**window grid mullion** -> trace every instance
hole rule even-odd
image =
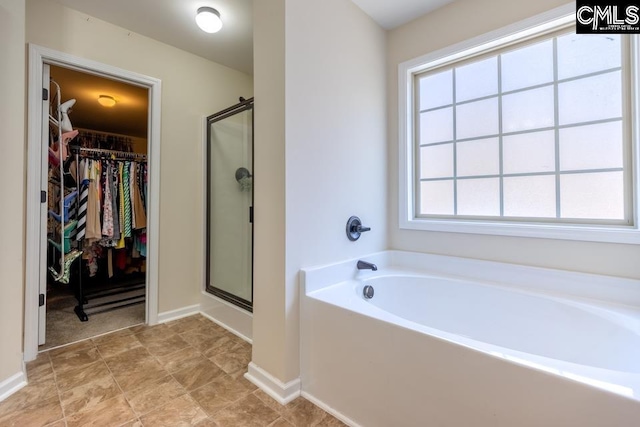
[[[501,135],[505,137],[524,134],[555,130],[556,128],[561,129],[573,128],[578,127],[606,123],[619,122],[623,120],[623,116],[603,119],[593,120],[582,122],[570,123],[561,125],[530,129],[508,132],[504,132],[501,134],[493,134],[457,139],[457,142],[461,143],[493,138],[497,138]],[[453,142],[453,140],[446,140],[437,142],[420,144],[420,147],[424,147],[449,144]]]
[[[507,178],[516,177],[549,176],[554,176],[558,174],[562,176],[564,175],[583,174],[597,173],[618,172],[622,172],[626,169],[622,167],[615,167],[611,168],[583,169],[561,171],[557,174],[555,171],[541,172],[527,172],[503,174],[502,176]],[[484,179],[491,178],[499,178],[502,175],[494,174],[492,175],[481,175],[459,176],[455,179],[460,180]],[[419,182],[425,182],[451,180],[454,178],[448,176],[443,177],[427,178],[420,178]]]
[[[452,88],[453,112],[452,110],[453,118],[453,187],[454,215],[458,215],[458,202],[457,179],[457,114],[456,91],[456,68],[452,68]]]
[[[586,79],[597,76],[619,71],[623,71],[622,67],[614,67],[585,74],[570,77],[562,79],[557,78],[553,81],[524,87],[503,92],[502,95],[509,95],[528,91],[551,86],[562,83]],[[462,105],[488,99],[494,98],[498,95],[488,95],[480,97],[465,100],[457,103],[457,104]],[[440,106],[428,108],[418,111],[421,113],[435,111],[452,107],[453,103],[451,104],[445,104]]]
[[[501,63],[502,55],[498,55],[497,60],[498,96],[498,124],[499,162],[499,191],[500,217],[504,217],[504,196],[503,155],[503,128],[502,105],[503,100],[502,87],[502,74]]]
[[[559,90],[558,85],[558,57],[557,38],[553,38],[553,76],[554,82],[553,86],[554,90],[554,126],[555,160],[555,188],[556,218],[561,218],[560,180],[560,162],[559,127],[559,99],[558,94]]]

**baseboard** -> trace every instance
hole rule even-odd
[[[249,342],[252,342],[253,322],[253,314],[215,296],[205,291],[201,291],[200,307],[201,313],[213,321],[221,325],[233,333]]]
[[[195,305],[189,306],[178,309],[165,312],[161,313],[158,313],[158,323],[164,323],[193,315],[200,313],[200,303]]]
[[[23,371],[17,373],[8,378],[0,383],[0,402],[2,401],[23,387],[27,385],[27,380],[24,368]]]
[[[329,406],[309,393],[302,391],[301,396],[314,404],[341,421],[351,427],[362,427],[361,425],[352,420],[333,408]]]
[[[228,325],[216,319],[210,315],[205,312],[200,312],[200,314],[213,322],[227,330],[242,339],[250,344],[252,344],[252,339],[251,339]]]
[[[258,387],[281,404],[285,405],[300,396],[301,383],[299,378],[291,381],[285,384],[252,362],[251,361],[248,367],[248,372],[243,376],[248,380]]]

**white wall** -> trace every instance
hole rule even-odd
[[[397,249],[457,256],[601,274],[640,278],[640,246],[556,240],[402,230],[398,226],[398,93],[397,66],[402,62],[494,30],[565,4],[566,0],[542,0],[533,2],[525,0],[460,0],[389,32],[387,51],[388,58],[389,182],[389,240],[391,248]]]
[[[254,35],[256,106],[256,223],[254,341],[253,362],[285,383],[299,377],[299,288],[298,275],[300,268],[341,260],[384,249],[386,245],[386,91],[385,32],[349,0],[327,0],[319,7],[310,7],[308,2],[289,0],[268,7],[256,2]],[[355,243],[347,240],[345,233],[346,220],[352,215],[358,215],[372,230]],[[279,22],[270,24],[259,18],[275,14]],[[286,211],[266,204],[286,203]],[[268,169],[279,169],[269,172],[269,181],[262,175]],[[274,234],[287,233],[285,242]],[[284,35],[280,27],[284,12]],[[265,114],[278,121],[268,122]],[[267,233],[272,233],[273,241],[267,240]],[[265,232],[266,226],[274,232]],[[272,36],[269,44],[264,40]]]
[[[3,149],[0,158],[0,199],[4,202],[0,211],[0,296],[0,384],[9,377],[21,371],[22,367],[22,345],[24,264],[25,202],[26,177],[25,170],[26,153],[25,134],[25,0],[0,0],[0,91],[2,98],[0,105],[0,114],[1,119],[0,133]]]
[[[254,270],[253,347],[252,360],[280,379],[284,379],[285,367],[285,346],[293,345],[285,332],[286,313],[285,284],[285,0],[254,1],[254,94],[255,98],[254,145],[255,164],[254,185]]]
[[[236,103],[239,96],[250,97],[252,93],[252,77],[183,51],[46,0],[27,0],[27,41],[64,52],[161,79],[162,85],[160,208],[160,236],[150,237],[159,239],[159,311],[164,312],[199,303],[203,279],[203,259],[202,252],[204,232],[202,189],[204,172],[202,166],[203,118]]]

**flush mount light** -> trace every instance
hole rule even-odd
[[[197,14],[195,19],[198,26],[204,31],[208,33],[215,33],[219,31],[222,27],[222,22],[220,17],[220,13],[215,9],[210,7],[201,7],[197,10]]]
[[[116,102],[115,98],[111,96],[107,95],[100,95],[98,99],[98,101],[102,106],[107,107],[111,107],[115,106]]]

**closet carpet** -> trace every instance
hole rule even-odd
[[[303,398],[298,398],[284,407],[243,378],[252,355],[250,345],[199,314],[156,326],[136,326],[72,345],[40,353],[36,360],[27,364],[28,385],[0,403],[0,426],[48,426],[52,427],[101,426],[126,427],[157,426],[257,426],[272,427],[313,426],[336,427],[344,424]]]
[[[47,297],[46,343],[39,347],[40,351],[86,339],[124,328],[145,323],[145,307],[144,303],[89,315],[89,321],[81,322],[75,313],[74,308],[77,304],[75,297],[67,292],[53,291]]]

